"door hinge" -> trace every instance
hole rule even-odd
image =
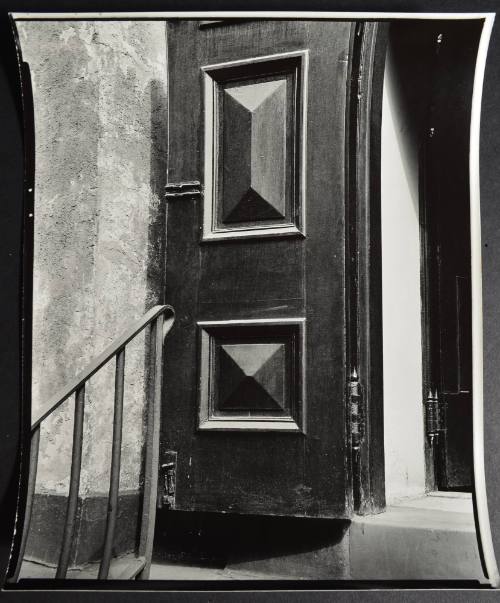
[[[200,196],[202,193],[202,189],[201,185],[199,181],[191,181],[187,182],[168,183],[165,187],[165,198],[168,200],[173,200],[181,198],[190,198]]]
[[[362,395],[362,389],[356,369],[353,369],[348,382],[348,393],[351,429],[351,446],[354,451],[360,450],[359,449],[364,437],[364,413]]]
[[[160,467],[158,498],[158,507],[163,508],[171,509],[175,508],[176,480],[177,456],[177,452],[173,451],[163,451]]]
[[[430,390],[424,404],[425,410],[425,416],[426,436],[428,437],[430,445],[432,446],[441,433],[445,430],[445,411],[444,402],[439,399],[437,390]]]

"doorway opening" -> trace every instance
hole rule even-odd
[[[390,26],[384,83],[382,129],[382,256],[385,447],[386,495],[388,504],[434,491],[472,493],[472,358],[470,266],[469,137],[473,81],[480,27],[475,22],[397,22]]]

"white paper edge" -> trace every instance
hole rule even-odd
[[[210,19],[208,20],[227,18],[255,18],[272,19],[276,18],[299,19],[313,18],[318,19],[437,19],[451,20],[472,19],[486,19],[490,17],[494,17],[494,13],[445,13],[385,12],[381,11],[375,12],[295,11],[227,11],[169,11],[164,12],[63,12],[59,13],[25,12],[15,12],[11,13],[13,20],[19,20],[108,19],[152,19]]]
[[[500,577],[494,550],[488,508],[484,456],[484,410],[483,387],[483,329],[482,306],[482,258],[480,198],[480,173],[479,169],[481,101],[488,48],[495,16],[489,13],[485,17],[477,54],[473,88],[470,130],[470,153],[469,158],[470,202],[471,256],[472,329],[472,370],[473,392],[473,450],[474,482],[479,536],[488,578],[492,586],[496,587],[500,586]]]

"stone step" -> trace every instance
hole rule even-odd
[[[386,511],[378,515],[354,518],[350,530],[350,556],[351,578],[357,580],[474,580],[486,582],[481,566],[470,495],[453,495],[425,496],[387,507]]]
[[[108,579],[113,580],[126,580],[133,579],[141,570],[144,566],[144,558],[139,558],[132,555],[126,555],[111,559]],[[37,579],[50,580],[55,578],[56,572],[56,567],[24,558],[22,565],[19,580],[28,579]],[[68,569],[66,578],[78,580],[97,579],[99,568],[99,563],[89,563],[81,567]]]

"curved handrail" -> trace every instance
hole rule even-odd
[[[175,313],[171,305],[157,305],[150,309],[145,315],[135,322],[118,337],[98,356],[81,372],[49,398],[48,409],[42,414],[34,420],[32,416],[31,430],[35,430],[40,424],[45,419],[71,395],[77,391],[82,385],[114,356],[122,349],[141,331],[160,315],[169,313],[168,318],[164,321],[163,334],[165,336],[171,328],[174,321]]]
[[[153,377],[150,386],[150,394],[147,406],[143,501],[143,508],[140,532],[139,555],[135,560],[139,565],[139,575],[135,564],[133,573],[147,580],[151,563],[157,491],[156,475],[159,457],[159,429],[163,358],[163,345],[165,337],[173,325],[175,313],[170,305],[159,305],[152,308],[140,319],[133,323],[81,372],[55,394],[50,400],[49,408],[32,422],[30,460],[26,504],[21,541],[14,572],[10,581],[18,582],[30,527],[37,472],[41,422],[75,392],[73,438],[70,480],[62,543],[56,573],[57,580],[66,578],[72,549],[77,515],[82,457],[83,431],[86,382],[101,368],[114,357],[116,361],[113,421],[112,453],[105,534],[98,578],[108,579],[113,550],[119,495],[125,371],[125,352],[127,344],[147,326],[151,324],[150,359]]]

